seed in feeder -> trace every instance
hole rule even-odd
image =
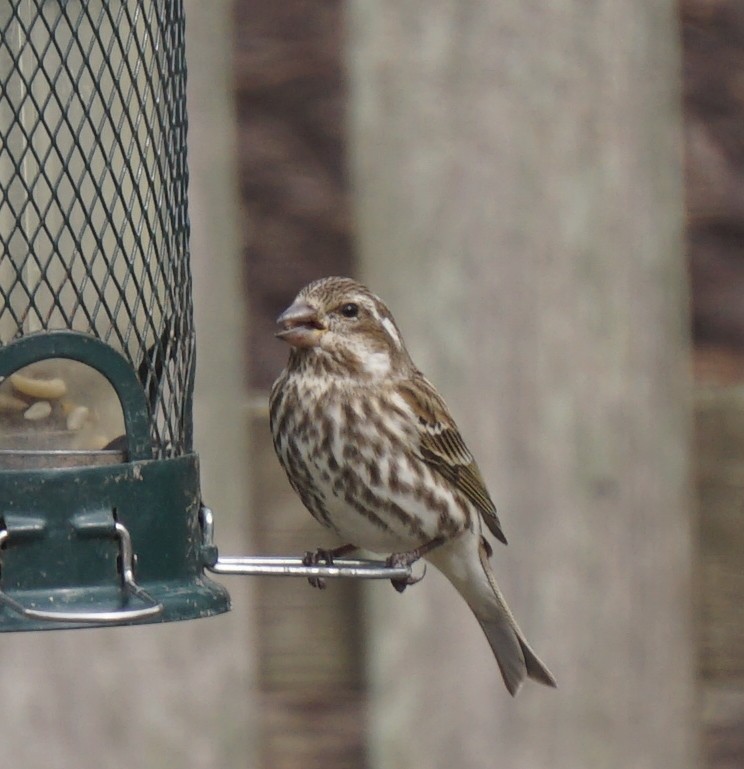
[[[65,381],[60,378],[48,379],[39,379],[28,377],[17,373],[10,376],[10,380],[14,389],[23,395],[33,398],[55,400],[65,395],[67,391],[67,387]]]
[[[4,393],[0,393],[0,412],[14,412],[18,413],[23,411],[27,408],[28,404],[24,401],[11,395]]]
[[[68,414],[66,420],[67,429],[71,431],[79,431],[88,419],[91,410],[85,406],[75,406]]]
[[[24,414],[24,418],[30,421],[40,421],[49,417],[52,411],[51,404],[47,401],[37,401],[27,408]]]

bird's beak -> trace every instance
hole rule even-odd
[[[277,323],[283,325],[283,330],[276,333],[277,337],[295,347],[306,348],[317,346],[326,328],[319,318],[317,310],[303,301],[296,301],[277,318]]]

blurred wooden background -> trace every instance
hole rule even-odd
[[[744,536],[741,461],[744,433],[740,415],[744,404],[744,262],[740,246],[744,225],[741,123],[744,116],[744,13],[732,0],[684,0],[677,11],[682,47],[687,252],[692,294],[693,363],[698,392],[695,398],[695,485],[698,502],[696,523],[699,715],[705,764],[720,769],[744,766],[744,677],[741,665],[744,631]],[[359,262],[350,199],[348,117],[348,62],[358,67],[358,53],[344,48],[343,28],[350,18],[377,31],[389,18],[389,7],[332,1],[312,5],[297,1],[277,5],[264,0],[237,0],[235,9],[237,54],[235,68],[239,122],[242,207],[246,229],[244,278],[255,318],[247,349],[250,381],[261,394],[283,363],[284,350],[270,342],[272,318],[303,282],[323,274],[370,272]],[[344,747],[363,753],[367,722],[355,718],[365,701],[363,650],[357,649],[357,663],[349,662],[348,636],[338,632],[339,652],[325,642],[312,647],[323,659],[307,660],[308,669],[282,687],[266,661],[261,676],[269,710],[263,766],[299,766],[305,761],[350,766]],[[310,714],[298,725],[295,709],[281,707],[282,696],[294,700],[309,671],[325,671],[331,659],[338,663],[326,680],[354,699],[354,724],[337,734],[343,745],[332,751],[325,740],[318,741]],[[267,487],[255,509],[257,532],[262,548],[284,551],[292,541],[298,550],[323,539],[311,521],[300,524],[301,509],[286,490],[281,512],[272,504],[281,497]],[[289,592],[297,626],[337,612],[337,625],[346,629],[358,621],[360,594],[357,586],[335,586],[331,607],[327,595],[295,594],[296,586],[275,586],[272,590]],[[389,76],[422,53],[413,46],[416,11],[455,26],[457,18],[415,6],[398,26],[388,28],[388,48],[371,54],[365,67],[390,65]],[[281,625],[267,614],[261,630],[266,654],[276,653],[282,669],[309,654],[307,635],[290,640],[282,630],[288,621],[283,611]],[[260,430],[266,419],[258,414],[253,448],[261,468],[272,468],[270,449]],[[388,109],[381,119],[397,120],[399,108],[377,95],[376,109]],[[320,723],[337,709],[332,698],[317,710]],[[422,254],[399,252],[398,258],[421,267]],[[375,602],[392,602],[395,598],[369,586]],[[376,288],[391,283],[372,268]],[[287,728],[308,738],[285,741]],[[439,26],[439,42],[446,46],[447,26]],[[460,373],[473,368],[467,360],[457,360]],[[315,681],[311,682],[306,702],[315,702]],[[421,363],[437,366],[436,351],[424,350],[434,358]],[[539,10],[534,10],[534,32],[540,31]],[[398,225],[380,218],[378,229]],[[428,97],[409,92],[409,99]],[[371,109],[370,96],[361,108]],[[498,13],[511,19],[506,7]],[[424,177],[429,167],[417,166]],[[277,606],[271,595],[272,617]]]
[[[198,337],[196,424],[205,497],[216,513],[222,553],[298,553],[330,541],[295,500],[274,459],[267,430],[266,393],[287,352],[273,337],[275,317],[305,281],[331,273],[365,275],[389,300],[422,367],[436,378],[474,445],[513,538],[497,569],[521,623],[562,684],[558,692],[525,689],[516,703],[504,693],[478,628],[435,573],[401,597],[386,584],[331,583],[323,594],[300,581],[227,579],[235,610],[225,617],[167,627],[3,636],[5,672],[0,682],[3,761],[24,769],[99,769],[124,765],[267,769],[390,769],[560,766],[544,759],[548,747],[565,761],[577,756],[576,740],[595,751],[584,766],[657,768],[651,757],[684,752],[674,769],[696,766],[695,735],[701,730],[702,764],[713,769],[744,767],[744,272],[744,87],[744,14],[735,0],[684,0],[679,4],[608,1],[592,8],[569,0],[556,5],[338,0],[187,0],[192,238]],[[649,199],[622,174],[635,146],[618,111],[625,102],[645,106],[658,83],[670,100],[676,91],[675,61],[682,73],[687,262],[674,261],[674,234],[681,224],[671,147],[653,144],[665,131],[663,109],[652,99],[646,115],[660,115],[638,176],[655,191]],[[567,279],[576,266],[570,240],[613,235],[609,221],[624,240],[594,246],[603,268],[589,278],[596,296],[613,298],[606,310],[635,333],[613,343],[641,357],[618,365],[617,392],[607,390],[612,350],[593,346],[598,370],[575,371],[563,363],[574,358],[571,319],[582,305],[601,327],[604,306],[589,307],[587,285]],[[618,436],[590,455],[598,510],[623,516],[604,525],[591,517],[592,507],[551,463],[550,453],[572,441],[561,396],[570,394],[574,418],[605,420],[613,393],[633,420],[618,420]],[[580,168],[582,148],[603,162],[607,135],[617,142],[622,206],[601,209],[605,196],[573,196],[561,182],[561,171]],[[686,454],[682,375],[664,377],[682,362],[687,328],[670,328],[687,313],[679,291],[685,265],[691,278],[692,366],[695,374],[693,451]],[[650,450],[657,444],[672,458],[671,484],[655,483],[625,451],[634,484],[629,492],[611,451],[641,445],[648,468],[670,468]],[[607,657],[588,657],[589,674],[576,663],[580,650],[596,652],[598,640],[666,597],[662,615],[616,636]],[[670,237],[660,248],[672,294],[654,293],[642,259],[660,230]],[[654,367],[636,308],[663,308],[660,365]],[[603,130],[576,135],[579,111],[564,99],[578,80],[595,89],[580,109]],[[669,167],[667,220],[655,231],[643,206],[665,207],[652,173]],[[665,631],[686,627],[686,603],[695,600],[695,629],[670,638],[670,657],[660,660]],[[590,576],[603,592],[590,596],[581,627],[570,625]],[[584,225],[566,229],[562,205],[582,199]],[[693,460],[694,504],[681,496],[686,458]],[[668,416],[662,441],[645,440],[642,416],[650,426]],[[524,147],[557,147],[545,169]],[[590,559],[581,537],[612,535]],[[634,543],[646,557],[636,570],[621,558]],[[460,341],[467,334],[489,348],[484,360]],[[660,682],[661,673],[690,653],[696,660]],[[654,586],[654,547],[670,566]],[[439,305],[422,300],[414,272]],[[650,490],[664,503],[661,513],[641,494]],[[577,698],[593,679],[597,700]],[[499,399],[482,385],[495,372]],[[587,529],[565,531],[566,514]],[[680,523],[665,542],[661,525]],[[488,176],[497,156],[505,174]],[[662,664],[642,682],[643,665]],[[456,93],[456,111],[439,99]],[[692,521],[692,558],[684,558]],[[441,168],[453,158],[451,177]]]

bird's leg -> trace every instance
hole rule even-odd
[[[446,539],[442,536],[438,536],[411,551],[391,554],[386,561],[387,567],[409,567],[425,555],[445,543]],[[422,580],[425,574],[425,568],[423,574],[418,577],[409,576],[404,578],[391,579],[391,583],[396,590],[401,593],[409,586],[417,583]]]
[[[307,551],[304,556],[302,563],[306,566],[315,566],[319,564],[324,563],[329,566],[333,565],[334,559],[348,554],[358,549],[356,545],[350,543],[331,549],[327,549],[319,548],[314,551]],[[310,585],[319,589],[325,589],[326,585],[325,579],[321,577],[308,577],[308,581]]]

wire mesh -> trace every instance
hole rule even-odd
[[[92,334],[124,353],[138,372],[150,404],[153,441],[158,457],[175,456],[191,449],[191,395],[194,361],[194,342],[188,245],[184,25],[182,0],[4,0],[0,5],[0,345],[39,330],[70,329]]]

